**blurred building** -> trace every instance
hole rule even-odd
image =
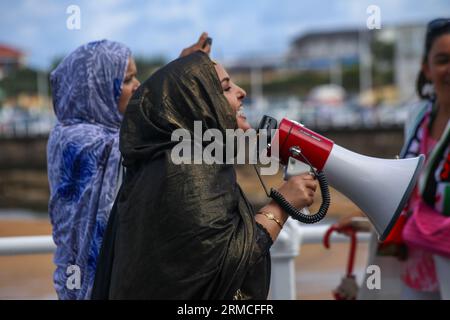
[[[350,29],[330,31],[317,31],[303,34],[294,40],[289,51],[287,62],[291,67],[306,70],[329,70],[334,83],[340,85],[342,73],[341,67],[345,65],[360,64],[360,91],[362,92],[371,88],[374,63],[371,50],[371,45],[374,40],[393,43],[394,47],[393,70],[399,101],[407,101],[415,98],[415,80],[421,64],[426,23],[419,22],[407,24],[386,26],[379,30],[373,31],[366,29]]]
[[[9,74],[15,71],[24,65],[25,59],[25,54],[19,50],[3,44],[0,44],[0,80]]]
[[[420,24],[412,24],[399,26],[395,28],[395,62],[394,64],[395,82],[398,89],[399,97],[401,101],[407,101],[415,98],[415,81],[421,66],[424,46],[424,40],[426,28],[425,22]]]
[[[328,31],[316,31],[304,34],[296,38],[292,43],[288,56],[288,62],[289,64],[302,69],[324,69],[329,68],[337,61],[344,63],[357,63],[359,56],[359,42],[360,32],[355,29],[350,30]]]
[[[331,83],[342,86],[343,82],[343,67],[358,64],[360,71],[359,83],[361,92],[372,89],[372,79],[371,68],[372,60],[370,47],[374,33],[367,29],[355,29],[349,29],[326,31],[316,31],[303,34],[298,37],[293,41],[287,57],[287,62],[290,67],[302,70],[328,70],[330,74]]]
[[[316,87],[312,90],[308,96],[307,102],[313,105],[317,106],[321,106],[338,107],[343,106],[345,102],[346,94],[345,89],[337,85],[331,84],[326,85],[321,85]]]
[[[392,106],[409,101],[416,98],[415,85],[417,74],[420,68],[423,51],[424,34],[426,26],[425,22],[382,26],[380,30],[359,29],[359,28],[336,30],[319,30],[300,34],[294,38],[288,51],[283,56],[271,57],[248,57],[226,62],[227,68],[237,82],[247,84],[253,105],[260,105],[263,96],[262,85],[307,71],[329,73],[329,82],[320,84],[333,84],[339,87],[343,87],[350,92],[356,90],[344,86],[344,77],[348,86],[350,74],[355,79],[355,66],[357,77],[358,104],[362,106],[374,106],[382,103],[386,103]]]

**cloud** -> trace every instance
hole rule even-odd
[[[136,14],[132,12],[112,12],[108,11],[108,12],[85,14],[82,23],[81,33],[82,37],[85,41],[92,41],[93,39],[110,38],[122,38],[126,34],[130,34],[131,27],[136,20]]]
[[[421,23],[450,11],[450,2],[446,0],[348,0],[344,1],[324,0],[310,0],[306,1],[290,0],[239,0],[220,1],[198,0],[94,0],[38,0],[0,1],[0,41],[14,45],[24,49],[30,54],[29,59],[33,65],[47,67],[54,56],[70,52],[82,43],[103,38],[107,38],[125,43],[137,54],[144,55],[164,54],[169,58],[175,58],[183,48],[193,43],[202,31],[208,31],[214,39],[213,48],[213,57],[220,59],[228,59],[240,56],[253,56],[282,55],[288,48],[291,41],[302,32],[319,29],[333,29],[346,27],[365,26],[367,16],[366,9],[371,3],[381,7],[382,25],[396,23],[403,21],[417,21]],[[72,4],[80,5],[81,11],[81,30],[71,31],[66,29],[66,7]]]

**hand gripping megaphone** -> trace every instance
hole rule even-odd
[[[325,216],[329,206],[330,199],[328,187],[328,183],[355,203],[367,216],[376,229],[380,241],[385,240],[398,218],[413,190],[424,162],[424,155],[413,158],[403,159],[384,159],[365,156],[348,150],[338,145],[301,124],[285,118],[281,121],[272,138],[269,131],[277,128],[277,120],[268,116],[264,116],[259,125],[259,129],[267,129],[269,138],[268,151],[277,143],[279,162],[286,167],[285,178],[304,172],[304,163],[309,166],[318,180],[322,195],[322,204],[318,212],[313,215],[307,215],[298,210],[285,200],[280,193],[272,189],[270,195],[290,216],[304,223],[314,223],[319,221]]]

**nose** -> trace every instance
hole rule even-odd
[[[135,85],[133,87],[133,93],[137,90],[140,85],[140,81],[136,79]]]
[[[238,93],[238,98],[239,100],[243,100],[246,96],[246,94],[245,90],[240,87],[237,88],[239,88]]]

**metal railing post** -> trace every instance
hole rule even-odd
[[[295,260],[298,255],[301,239],[300,228],[297,221],[290,219],[288,219],[274,244],[271,249],[272,266],[271,273],[271,282],[270,295],[272,300],[296,300]]]

